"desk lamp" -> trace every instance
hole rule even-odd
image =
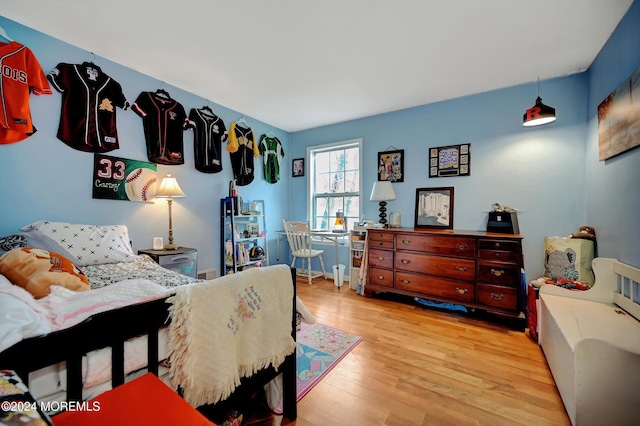
[[[335,225],[341,227],[339,228],[334,230],[333,232],[345,232],[346,230],[346,223],[344,213],[341,209],[336,212],[336,216]]]

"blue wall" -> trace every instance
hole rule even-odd
[[[377,167],[377,153],[392,147],[405,150],[405,182],[393,184],[398,198],[388,203],[388,210],[402,213],[403,226],[413,227],[415,188],[446,186],[455,187],[454,228],[469,230],[484,230],[491,203],[498,202],[519,208],[520,230],[524,237],[525,263],[529,279],[542,275],[543,237],[568,234],[587,224],[597,228],[599,256],[615,257],[640,267],[638,215],[640,208],[640,148],[604,162],[598,161],[596,106],[640,65],[640,4],[636,0],[588,72],[540,82],[540,93],[544,103],[557,108],[557,122],[536,128],[522,128],[523,111],[532,106],[537,95],[537,84],[528,84],[290,134],[275,129],[286,150],[282,182],[267,185],[261,177],[240,191],[245,200],[266,199],[269,230],[281,229],[281,219],[305,219],[307,215],[306,197],[288,194],[307,194],[306,179],[290,179],[290,159],[306,156],[306,147],[357,138],[364,138],[363,212],[368,219],[377,219],[378,204],[368,200]],[[57,94],[32,99],[33,115],[39,132],[25,141],[0,148],[0,175],[3,206],[0,212],[0,235],[5,235],[30,222],[42,219],[101,224],[122,222],[129,226],[135,249],[150,247],[152,236],[166,236],[167,211],[165,203],[145,204],[91,199],[92,155],[72,150],[55,138],[61,97]],[[228,157],[224,158],[224,172],[210,176],[194,171],[191,133],[185,132],[186,165],[173,167],[159,166],[159,172],[176,174],[187,196],[174,202],[174,226],[177,243],[199,248],[199,269],[218,266],[219,198],[225,195],[231,175]],[[0,23],[13,38],[32,48],[46,72],[59,62],[92,61],[91,54],[0,17]],[[471,177],[429,178],[427,171],[428,148],[470,142],[472,151]],[[141,121],[132,111],[118,111],[118,125],[123,147],[112,155],[146,160]],[[162,82],[98,57],[94,61],[121,83],[130,101],[142,90],[156,90]],[[166,85],[166,89],[187,108],[202,106],[205,99]],[[213,104],[215,111],[228,123],[239,118],[241,113]],[[258,136],[270,129],[269,125],[248,118]],[[275,239],[270,240],[270,257],[275,260]],[[328,247],[324,257],[333,259],[334,252]],[[341,263],[349,262],[343,249]]]
[[[387,210],[402,212],[402,226],[413,227],[416,188],[450,186],[455,187],[454,228],[464,230],[484,230],[491,203],[498,202],[518,208],[520,230],[524,237],[525,262],[528,274],[533,277],[542,275],[543,237],[550,235],[567,235],[586,223],[584,173],[586,129],[586,75],[582,74],[540,82],[543,101],[557,109],[558,119],[552,124],[535,128],[523,128],[521,115],[534,104],[537,93],[537,85],[524,85],[404,110],[292,134],[291,157],[305,156],[307,146],[359,137],[364,139],[364,213],[367,218],[377,220],[378,203],[368,200],[377,169],[377,153],[391,146],[405,151],[405,182],[393,183],[397,199],[388,203]],[[463,177],[428,178],[428,148],[461,143],[471,143],[471,175]],[[307,216],[304,197],[291,199],[291,215],[295,218]],[[294,193],[305,191],[305,180],[294,179],[291,185]]]
[[[153,236],[162,236],[167,243],[168,211],[166,202],[144,203],[92,199],[93,154],[73,150],[56,138],[62,96],[56,91],[50,96],[31,97],[32,116],[38,131],[26,140],[14,144],[0,146],[0,197],[2,204],[0,211],[0,236],[16,232],[18,228],[37,220],[43,220],[98,224],[122,223],[128,226],[134,250],[151,247]],[[223,172],[215,174],[205,174],[195,170],[192,132],[187,130],[184,134],[185,164],[178,166],[158,166],[158,176],[171,172],[178,180],[187,197],[174,200],[173,206],[173,226],[176,244],[198,248],[198,266],[200,270],[220,266],[219,251],[219,199],[228,195],[228,183],[232,178],[231,166],[228,155],[223,155]],[[126,98],[132,103],[141,91],[153,91],[162,87],[184,106],[185,110],[202,107],[207,100],[100,57],[95,58],[88,52],[4,18],[0,16],[0,24],[11,38],[24,44],[34,52],[46,74],[60,62],[77,63],[92,61],[122,85]],[[288,211],[288,179],[291,167],[288,154],[284,161],[283,180],[275,184],[267,184],[263,177],[262,157],[256,158],[256,178],[251,185],[239,188],[239,192],[245,201],[266,199],[267,230],[281,229],[281,219]],[[132,110],[117,110],[120,149],[107,153],[114,156],[147,161],[142,121]],[[210,106],[224,121],[226,125],[241,118],[242,114],[211,102]],[[270,125],[245,116],[257,137],[272,129]],[[275,127],[273,129],[288,153],[289,134]],[[270,244],[270,255],[275,260],[275,239]]]
[[[635,1],[590,68],[588,74],[588,101],[587,105],[588,117],[586,179],[588,220],[597,230],[599,255],[617,258],[624,262],[640,267],[640,147],[604,161],[598,161],[597,107],[602,100],[628,79],[630,75],[640,67],[640,1]],[[639,97],[634,95],[637,107]]]
[[[584,225],[595,226],[598,239],[598,256],[615,258],[640,267],[640,147],[605,162],[598,161],[597,105],[640,66],[640,2],[635,1],[587,72],[540,82],[540,93],[544,103],[556,107],[558,118],[555,123],[535,128],[524,128],[521,124],[523,112],[533,105],[537,91],[536,84],[523,85],[296,133],[291,136],[292,157],[304,156],[308,146],[360,137],[364,137],[364,195],[367,200],[376,175],[377,153],[392,147],[405,150],[405,182],[393,184],[398,199],[388,203],[388,211],[401,211],[403,226],[413,226],[416,188],[446,186],[455,187],[454,224],[455,229],[484,230],[491,203],[498,202],[519,208],[519,228],[524,237],[525,265],[529,279],[541,276],[543,268],[543,240],[545,236],[566,236]],[[461,143],[472,143],[471,177],[429,178],[427,168],[428,148]],[[291,200],[291,215],[298,218],[307,215],[304,198],[296,198]],[[377,219],[377,202],[363,201],[364,213],[368,219]],[[306,191],[305,182],[298,179],[291,184],[294,193]]]

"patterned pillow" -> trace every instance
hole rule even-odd
[[[9,251],[16,248],[33,247],[55,252],[58,253],[67,258],[77,265],[82,266],[82,263],[80,262],[55,241],[42,233],[34,230],[35,231],[21,232],[16,234],[0,237],[0,256]]]
[[[20,231],[38,231],[53,239],[78,260],[80,265],[92,265],[109,263],[130,262],[134,261],[136,257],[130,244],[128,230],[125,225],[110,225],[102,226],[75,224],[60,222],[39,221],[23,227]]]

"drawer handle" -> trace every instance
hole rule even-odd
[[[495,257],[500,258],[501,257],[501,253],[495,253]]]
[[[503,299],[504,295],[505,294],[501,294],[491,293],[491,297],[493,300],[500,301]]]
[[[461,295],[463,295],[467,293],[468,291],[468,289],[464,288],[465,289],[457,287],[456,288],[455,292]]]
[[[410,263],[410,260],[406,259],[402,259],[401,262],[401,263],[405,264],[405,265]]]
[[[496,244],[495,242],[495,247],[500,247],[500,243],[498,241]]]
[[[492,268],[491,269],[491,274],[497,277],[499,277],[504,274],[504,270],[496,270]]]
[[[469,247],[465,244],[457,244],[457,248],[460,250],[464,250],[468,248]]]
[[[455,269],[459,272],[465,272],[467,271],[467,267],[456,266]]]
[[[380,256],[377,256],[377,259],[381,261],[384,260],[384,257]]]
[[[184,255],[182,256],[176,256],[170,259],[170,262],[175,263],[177,263],[189,260],[190,259],[189,256]]]
[[[402,242],[404,245],[408,245],[410,244],[410,240],[402,240]]]
[[[410,280],[403,279],[402,282],[402,283],[406,285],[410,284]]]
[[[384,276],[378,275],[378,280],[384,280]]]

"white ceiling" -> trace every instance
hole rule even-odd
[[[587,69],[634,0],[267,0],[0,0],[0,14],[10,19],[148,75],[287,131],[296,131],[458,97],[575,73]]]

